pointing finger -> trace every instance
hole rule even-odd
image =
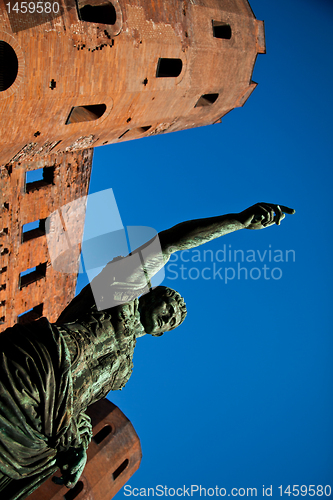
[[[290,215],[295,213],[296,211],[294,209],[286,207],[287,206],[280,205],[279,206],[283,213],[290,214]]]

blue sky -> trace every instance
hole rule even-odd
[[[172,488],[195,485],[214,488],[257,488],[259,498],[263,487],[273,486],[272,498],[280,498],[279,485],[333,485],[332,385],[333,381],[331,220],[332,170],[332,38],[333,3],[324,0],[250,1],[257,18],[265,21],[267,54],[258,56],[253,78],[259,85],[243,108],[232,111],[217,125],[112,145],[95,149],[90,193],[112,188],[124,226],[148,226],[160,231],[184,220],[237,212],[259,201],[280,203],[296,209],[296,215],[286,217],[282,224],[260,231],[240,231],[200,247],[200,256],[190,253],[167,268],[164,283],[183,294],[188,307],[188,317],[179,328],[160,338],[145,337],[137,341],[133,375],[123,391],[110,394],[110,398],[132,422],[141,440],[143,458],[139,471],[128,481],[131,488],[153,488],[160,485]],[[244,256],[255,255],[257,261],[241,262],[240,257],[222,262],[223,250],[244,250]],[[225,282],[225,268],[231,277],[235,271],[235,278]],[[248,271],[241,271],[238,280],[238,263]],[[122,490],[116,495],[119,500],[126,496]],[[80,276],[79,287],[85,284]]]

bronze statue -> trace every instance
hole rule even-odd
[[[147,294],[147,283],[168,261],[172,253],[196,247],[228,233],[242,229],[262,229],[274,224],[279,225],[285,214],[293,214],[294,210],[281,205],[259,203],[239,213],[184,222],[158,234],[162,252],[156,252],[150,241],[125,258],[118,260],[116,268],[112,262],[66,307],[55,324],[50,324],[45,317],[27,325],[16,325],[1,334],[0,391],[0,490],[3,498],[16,500],[25,498],[60,467],[62,478],[54,478],[56,483],[72,487],[76,484],[86,464],[86,450],[91,437],[91,426],[85,411],[88,405],[106,396],[109,391],[121,389],[131,376],[133,355],[136,339],[146,334],[158,336],[179,326],[187,315],[184,301],[178,293],[166,287],[156,287]],[[107,309],[109,296],[118,298],[119,304]],[[144,255],[144,275],[138,267],[138,255]],[[92,289],[98,290],[98,295],[92,293]]]

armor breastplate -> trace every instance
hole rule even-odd
[[[123,388],[131,376],[133,365],[132,359],[136,342],[136,333],[141,333],[143,330],[138,309],[138,298],[133,301],[105,311],[98,311],[94,305],[76,322],[68,323],[58,326],[63,334],[71,355],[74,404],[75,409],[83,408],[106,396],[110,390],[118,390]]]

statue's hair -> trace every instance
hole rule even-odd
[[[166,296],[176,300],[177,303],[181,314],[181,318],[180,323],[175,326],[172,328],[169,329],[172,330],[178,327],[184,320],[187,314],[187,310],[185,302],[182,296],[176,291],[168,287],[162,286],[158,286],[153,289],[153,291],[154,295],[161,296]],[[161,334],[155,335],[159,336],[163,334],[162,332]]]

